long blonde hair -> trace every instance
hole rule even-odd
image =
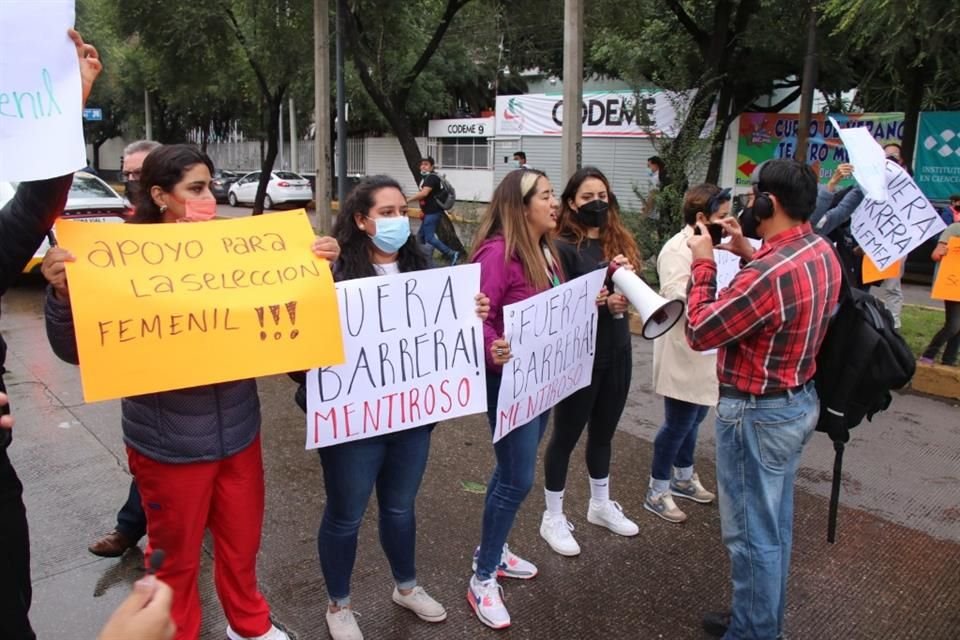
[[[519,257],[523,267],[526,280],[539,291],[551,287],[551,280],[543,265],[546,259],[548,268],[560,272],[557,254],[549,234],[544,235],[539,245],[529,232],[524,211],[535,194],[537,182],[547,177],[543,172],[529,169],[520,169],[509,172],[495,190],[489,206],[481,219],[474,239],[471,259],[484,241],[495,235],[503,235],[505,244],[505,262],[509,262],[515,255]]]

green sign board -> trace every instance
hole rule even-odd
[[[922,191],[930,200],[948,200],[951,195],[960,193],[960,112],[922,112],[920,118],[915,160],[915,180]]]

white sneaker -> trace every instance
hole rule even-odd
[[[582,550],[572,535],[574,527],[565,517],[562,513],[554,516],[545,510],[540,527],[540,535],[556,553],[565,556],[578,556]]]
[[[638,525],[626,517],[623,513],[622,507],[616,501],[608,500],[599,504],[591,499],[588,511],[587,518],[590,523],[604,527],[617,534],[628,537],[637,535],[639,531]]]
[[[330,635],[333,640],[363,640],[363,636],[356,621],[357,614],[349,607],[344,607],[335,613],[331,613],[328,606],[326,614],[326,621]]]
[[[406,595],[401,594],[398,588],[394,587],[392,598],[393,602],[414,612],[420,619],[430,622],[441,622],[447,618],[447,613],[442,605],[426,593],[422,587],[417,586],[413,588],[412,592]]]
[[[511,622],[509,614],[502,600],[502,589],[494,577],[481,583],[474,574],[470,581],[467,594],[467,599],[475,613],[482,623],[493,629],[502,629],[510,626]]]
[[[523,559],[511,552],[507,544],[503,544],[501,559],[497,567],[497,576],[502,577],[518,579],[532,579],[537,575],[538,571],[537,567],[532,563]],[[477,566],[477,561],[479,553],[479,547],[476,547],[473,558],[472,569],[476,574]]]
[[[265,634],[253,637],[247,637],[241,636],[228,625],[226,632],[229,640],[290,640],[288,634],[284,631],[273,625],[271,627]]]

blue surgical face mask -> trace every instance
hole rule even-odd
[[[375,219],[376,229],[376,235],[370,238],[374,244],[380,251],[390,254],[398,252],[401,247],[406,243],[410,236],[410,226],[408,217],[404,215],[391,217],[379,218]]]

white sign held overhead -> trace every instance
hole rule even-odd
[[[866,197],[852,215],[851,226],[854,238],[877,267],[882,270],[903,257],[927,239],[943,230],[946,226],[939,214],[920,190],[910,175],[895,162],[886,161],[886,187],[888,196],[885,202]]]
[[[73,26],[75,14],[74,0],[4,0],[0,5],[0,129],[0,179],[14,181],[37,180],[71,173],[87,164],[81,110],[81,79],[75,46],[66,31]]]
[[[524,425],[591,381],[596,342],[597,314],[596,298],[605,281],[607,269],[601,269],[503,308],[504,337],[510,344],[511,359],[504,365],[496,412],[497,418],[493,438],[494,443]]]
[[[887,179],[885,167],[886,160],[883,148],[868,130],[862,127],[841,128],[835,119],[831,117],[830,122],[838,133],[848,154],[850,162],[854,168],[853,175],[863,190],[866,196],[876,201],[885,201],[887,197]]]
[[[468,265],[345,281],[336,285],[346,364],[308,371],[307,392],[306,449],[318,448],[378,436],[486,410],[486,386],[482,323],[476,314],[474,297],[480,290],[480,265]]]

